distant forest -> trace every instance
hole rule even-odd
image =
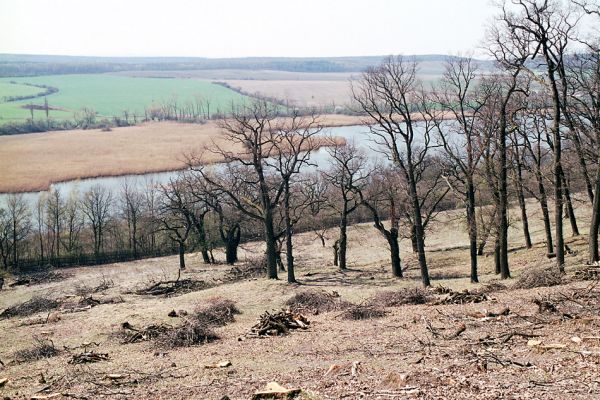
[[[213,69],[274,70],[296,72],[358,72],[381,63],[384,56],[303,58],[279,58],[261,57],[216,59],[185,57],[92,57],[0,54],[0,77],[34,76],[39,75],[99,73],[126,71],[206,70]],[[414,57],[416,62],[423,62],[444,63],[450,57],[443,55],[423,55]]]

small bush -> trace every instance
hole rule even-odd
[[[337,293],[329,293],[322,291],[305,291],[296,294],[286,301],[285,305],[293,311],[298,312],[307,310],[315,313],[326,312],[344,309],[351,305],[350,303],[341,299]]]
[[[549,269],[535,268],[523,272],[514,285],[513,288],[518,289],[526,289],[540,287],[546,287],[560,285],[563,281],[563,276],[561,272],[553,268]]]
[[[53,357],[58,355],[61,352],[55,347],[53,342],[45,339],[35,338],[35,345],[31,348],[20,350],[14,353],[13,358],[19,363],[39,360]]]
[[[30,300],[25,302],[6,309],[0,314],[0,319],[9,318],[17,316],[28,316],[40,312],[45,312],[53,310],[60,306],[60,302],[54,299],[39,296],[35,296]]]
[[[362,320],[378,318],[384,317],[387,313],[386,311],[380,308],[369,305],[357,305],[349,308],[341,314],[343,319],[350,320]]]
[[[373,306],[394,307],[405,305],[411,305],[426,304],[431,299],[431,295],[423,289],[419,288],[409,289],[408,287],[397,291],[386,291],[378,293],[369,300],[369,304]]]

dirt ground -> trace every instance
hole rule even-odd
[[[574,272],[584,266],[586,237],[577,237],[566,240],[574,253],[567,256],[567,276],[560,286],[516,290],[511,288],[523,272],[534,267],[550,267],[554,262],[545,258],[541,226],[533,222],[534,249],[524,250],[517,220],[511,230],[510,262],[514,278],[493,288],[485,285],[498,280],[493,271],[493,256],[480,257],[481,285],[469,284],[467,240],[458,211],[441,214],[427,236],[428,259],[434,286],[485,292],[489,299],[475,304],[434,304],[446,295],[431,293],[431,303],[386,308],[387,314],[379,319],[344,320],[340,311],[303,314],[310,320],[310,329],[293,331],[285,336],[254,338],[245,336],[263,312],[281,309],[292,295],[308,290],[335,292],[343,299],[361,305],[378,292],[420,286],[417,262],[406,239],[401,242],[405,279],[392,279],[384,239],[368,224],[355,225],[350,231],[349,270],[342,273],[331,264],[331,239],[324,249],[313,233],[298,234],[295,242],[298,285],[287,285],[284,280],[246,279],[229,283],[230,265],[204,265],[198,254],[188,254],[188,268],[181,277],[210,282],[214,287],[169,298],[134,294],[135,290],[155,281],[176,279],[177,257],[168,257],[94,267],[61,270],[67,279],[50,283],[10,288],[0,291],[0,310],[39,295],[76,302],[78,287],[94,287],[103,282],[114,283],[92,295],[98,298],[121,298],[123,302],[99,305],[79,312],[44,313],[0,320],[0,380],[9,379],[0,390],[3,398],[64,398],[87,399],[250,399],[253,393],[273,380],[288,388],[302,388],[301,399],[597,399],[600,395],[600,283],[575,279]],[[117,335],[125,321],[136,327],[160,323],[178,325],[183,318],[168,318],[169,311],[191,310],[217,296],[235,301],[241,312],[232,323],[214,330],[220,338],[211,343],[176,349],[165,349],[151,341],[124,345]],[[15,352],[34,346],[36,338],[49,338],[60,352],[56,357],[27,362],[15,360]],[[74,354],[89,350],[108,354],[108,360],[87,364],[69,364]],[[241,251],[241,266],[260,255],[263,246],[249,242]],[[587,209],[576,210],[584,232],[589,216]],[[556,309],[541,312],[535,300],[551,302]],[[233,365],[222,368],[204,368],[227,360]],[[537,219],[534,203],[530,203],[532,220]]]

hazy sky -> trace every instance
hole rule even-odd
[[[482,38],[486,22],[495,11],[486,0],[229,0],[0,0],[0,53],[124,56],[189,56],[212,57],[275,56],[323,56],[454,53],[474,51]]]

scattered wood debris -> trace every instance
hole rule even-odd
[[[284,310],[272,314],[268,312],[266,312],[260,316],[258,323],[253,326],[247,336],[254,337],[276,336],[286,334],[291,330],[298,329],[307,329],[311,323],[301,314],[294,313],[289,310]]]
[[[293,389],[288,389],[282,386],[276,382],[271,382],[266,385],[265,390],[258,391],[252,396],[252,400],[269,399],[291,399],[295,397],[301,393],[301,389],[297,388]]]
[[[87,351],[77,354],[73,355],[68,364],[81,364],[92,363],[109,360],[109,356],[108,353],[98,353],[92,350],[93,351]]]

